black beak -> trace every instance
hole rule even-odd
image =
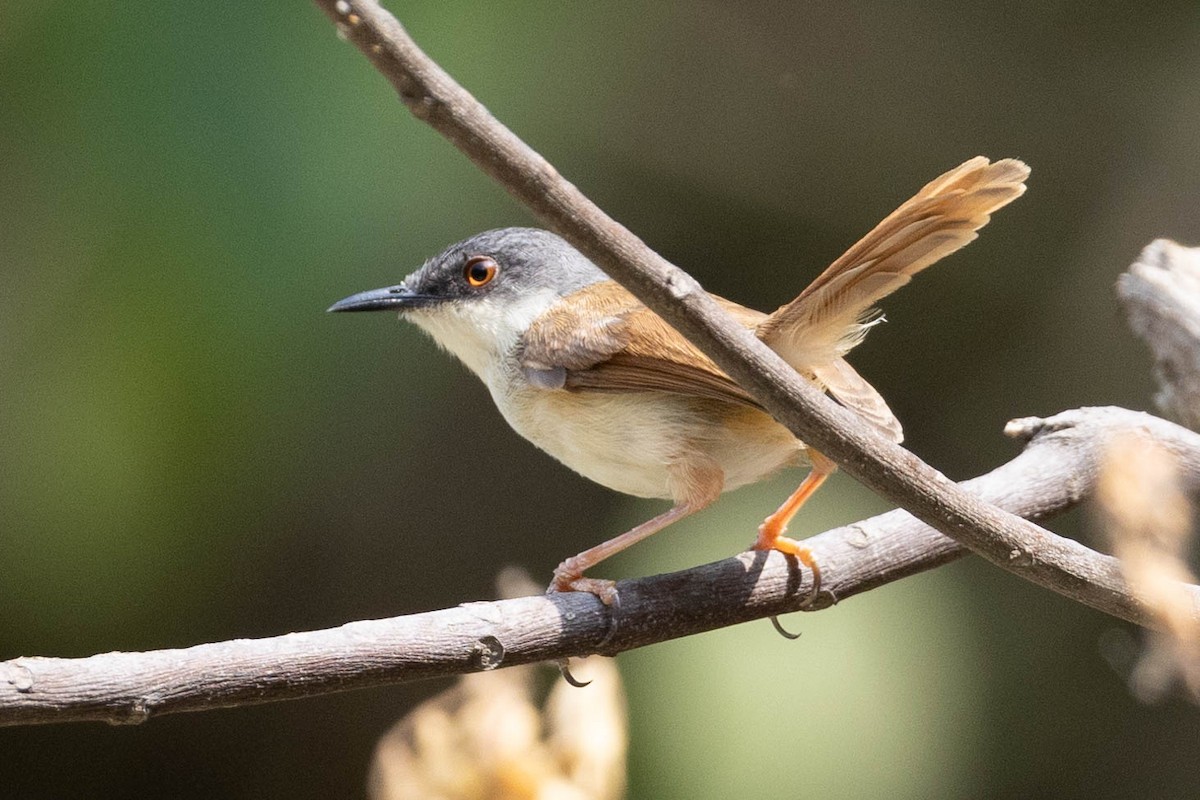
[[[361,292],[340,300],[328,308],[327,312],[351,312],[393,310],[403,311],[427,305],[437,301],[436,297],[415,293],[402,284],[400,285]]]

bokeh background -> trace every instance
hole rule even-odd
[[[544,578],[559,560],[661,509],[588,484],[509,431],[474,378],[390,315],[325,316],[327,304],[352,292],[392,283],[444,245],[484,228],[532,222],[527,213],[400,106],[386,82],[305,2],[44,2],[3,4],[0,51],[0,658],[156,648],[330,626],[489,598],[497,565],[519,563]],[[914,451],[956,479],[985,472],[1017,452],[1000,433],[1006,419],[1094,403],[1150,408],[1149,357],[1124,329],[1113,280],[1154,236],[1200,244],[1200,7],[1195,2],[855,3],[821,2],[392,3],[424,48],[595,200],[712,290],[764,310],[783,302],[922,183],[974,154],[1021,157],[1034,167],[1028,195],[998,215],[979,241],[885,302],[889,322],[872,333],[853,361],[893,404]],[[1124,683],[1137,631],[970,559],[786,623],[805,636],[787,643],[762,622],[622,655],[631,711],[631,797],[1194,797],[1200,790],[1200,712],[1177,700],[1142,706]],[[373,743],[399,714],[446,685],[433,682],[268,706],[166,717],[129,729],[90,724],[0,730],[0,797],[359,797]],[[745,489],[611,563],[604,575],[632,576],[685,567],[735,553],[800,476]],[[839,475],[794,525],[801,535],[885,509],[883,502]],[[1087,539],[1087,517],[1075,514],[1055,529]]]

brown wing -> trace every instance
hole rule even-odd
[[[757,330],[759,337],[799,371],[831,362],[859,343],[867,328],[865,321],[874,303],[907,283],[917,273],[972,241],[994,212],[1023,194],[1029,169],[1023,162],[1007,158],[992,164],[984,157],[975,157],[929,183],[848,250],[811,283],[797,299],[775,311]]]
[[[601,391],[663,391],[699,396],[756,407],[760,406],[709,359],[660,318],[615,282],[607,281],[589,286],[565,298],[558,308],[540,317],[527,331],[519,358],[523,368],[537,370],[566,369],[565,388]],[[752,330],[767,315],[718,298],[723,307]]]
[[[600,391],[663,391],[719,400],[761,409],[760,405],[718,368],[713,362],[617,283],[610,281],[592,285],[565,298],[558,308],[542,316],[527,330],[519,360],[524,369],[546,371],[565,370],[564,388]],[[840,403],[853,410],[894,441],[902,440],[900,425],[878,393],[844,360],[840,359],[804,374],[828,390]],[[714,295],[715,301],[750,330],[767,318],[764,314]]]

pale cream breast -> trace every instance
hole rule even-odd
[[[636,496],[682,501],[686,492],[674,483],[680,476],[679,466],[693,459],[720,466],[725,490],[756,482],[800,460],[804,447],[784,428],[766,414],[746,406],[677,393],[652,391],[604,392],[543,387],[531,384],[516,357],[519,333],[556,301],[552,292],[537,292],[516,303],[480,301],[469,307],[448,306],[408,313],[408,318],[429,333],[441,346],[453,353],[484,381],[504,418],[522,436],[581,475],[614,490]]]
[[[583,476],[614,490],[635,496],[680,500],[681,489],[673,484],[672,465],[698,453],[717,463],[723,471],[725,491],[760,480],[783,467],[798,463],[803,446],[785,429],[764,413],[720,402],[661,392],[606,393],[532,387],[516,369],[505,371],[505,377],[488,382],[495,403],[510,425],[525,438]]]

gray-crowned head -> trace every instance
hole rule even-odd
[[[532,228],[506,228],[483,232],[453,245],[431,259],[397,285],[355,294],[332,305],[329,312],[394,310],[422,328],[486,381],[498,358],[510,352],[531,322],[567,295],[606,278],[605,274],[562,238],[548,231]]]

